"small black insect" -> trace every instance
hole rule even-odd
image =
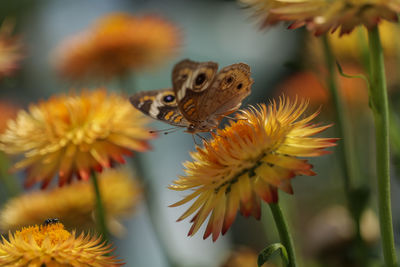
[[[59,222],[59,219],[55,218],[50,218],[48,219],[47,219],[44,221],[42,225],[45,226],[57,223]]]

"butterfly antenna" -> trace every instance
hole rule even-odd
[[[175,127],[177,128],[172,128],[163,132],[164,136],[165,135],[176,132],[182,128],[179,127]]]
[[[149,133],[154,133],[167,132],[171,130],[180,129],[176,127],[172,127],[172,128],[163,129],[159,130],[150,130]]]

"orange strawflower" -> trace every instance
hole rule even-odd
[[[378,24],[380,20],[397,21],[397,15],[400,11],[400,0],[337,0],[333,1],[327,0],[241,0],[241,2],[255,9],[257,16],[261,16],[263,21],[263,27],[282,21],[286,21],[292,24],[288,27],[293,29],[305,26],[317,35],[323,34],[329,31],[335,31],[340,28],[340,35],[350,33],[357,25],[364,25],[368,28],[372,28]]]
[[[131,71],[135,71],[140,70],[158,65],[166,60],[176,54],[181,41],[179,32],[176,26],[166,20],[156,16],[137,16],[121,13],[114,13],[103,17],[96,22],[92,27],[66,41],[59,47],[56,58],[56,64],[59,71],[63,76],[73,79],[80,79],[90,77],[100,79],[106,79],[125,74]]]
[[[56,222],[46,225],[34,226],[28,227],[9,235],[9,241],[4,238],[0,244],[0,266],[28,266],[33,267],[50,266],[67,267],[90,266],[94,267],[105,266],[120,266],[124,264],[113,256],[107,255],[113,250],[110,245],[106,245],[102,243],[101,238],[82,234],[77,237],[74,232],[71,233],[65,230],[61,223]]]
[[[285,98],[280,98],[278,105],[274,100],[268,107],[263,104],[240,111],[236,122],[230,121],[230,125],[224,129],[219,129],[212,139],[204,142],[204,148],[196,147],[197,151],[190,154],[195,161],[184,163],[186,175],[179,178],[168,188],[178,191],[190,190],[194,191],[172,206],[176,207],[196,199],[190,207],[178,220],[182,220],[195,213],[191,221],[193,223],[188,235],[194,235],[210,214],[207,227],[203,237],[204,239],[211,235],[214,242],[220,233],[225,234],[235,219],[238,210],[246,217],[252,215],[259,220],[261,214],[260,203],[261,199],[269,203],[278,201],[278,188],[290,194],[294,193],[290,181],[295,175],[315,175],[310,164],[306,160],[297,158],[319,156],[330,152],[323,149],[335,145],[336,138],[310,138],[315,134],[323,131],[332,125],[320,126],[310,123],[318,115],[318,111],[307,117],[301,118],[308,105],[305,101],[291,101]]]
[[[13,231],[24,226],[42,223],[46,218],[59,218],[68,229],[87,230],[95,227],[96,223],[94,214],[96,209],[95,194],[91,182],[87,181],[81,181],[68,186],[55,188],[48,191],[43,190],[32,192],[13,198],[6,203],[0,214],[0,229],[2,232]],[[108,169],[99,175],[98,181],[106,216],[107,226],[112,234],[121,236],[124,232],[124,228],[120,220],[129,216],[133,213],[135,208],[141,199],[141,187],[138,182],[134,179],[128,169]]]
[[[8,154],[17,155],[23,155],[22,160],[15,164],[14,169],[26,169],[27,173],[25,184],[28,187],[41,181],[43,189],[50,183],[54,176],[58,173],[60,186],[72,180],[75,175],[80,179],[88,180],[92,171],[100,171],[104,168],[111,167],[114,162],[125,163],[123,156],[132,154],[131,150],[142,152],[149,149],[148,140],[154,137],[146,126],[148,120],[138,111],[132,108],[127,98],[114,93],[107,93],[103,88],[93,91],[84,91],[78,95],[64,96],[56,96],[29,107],[29,111],[20,111],[16,119],[8,123],[8,128],[0,137],[0,149]]]
[[[19,63],[23,57],[22,49],[22,45],[19,36],[13,36],[12,33],[14,28],[14,24],[7,20],[0,26],[0,79],[4,77],[12,75],[19,67]]]

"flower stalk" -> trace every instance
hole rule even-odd
[[[335,127],[337,137],[341,139],[342,144],[337,147],[339,158],[339,162],[343,171],[343,183],[347,201],[350,201],[351,197],[350,197],[352,186],[352,182],[354,182],[355,171],[353,167],[355,164],[354,154],[352,150],[353,146],[351,137],[348,130],[349,128],[349,123],[347,113],[338,88],[337,81],[337,77],[335,69],[336,64],[334,58],[327,36],[325,34],[322,39],[327,70],[328,70],[327,83],[335,108],[337,127]]]
[[[391,205],[390,188],[390,178],[389,161],[390,157],[389,142],[389,112],[386,81],[383,54],[378,27],[374,27],[368,31],[368,37],[370,49],[369,59],[371,68],[370,71],[371,86],[370,93],[370,105],[373,112],[375,125],[376,145],[376,158],[378,199],[379,217],[385,266],[391,267],[398,266],[394,242]]]
[[[390,141],[392,150],[394,155],[395,155],[398,157],[400,157],[400,126],[399,122],[396,117],[395,111],[393,110],[393,106],[391,106],[390,111]]]
[[[343,98],[340,94],[339,88],[337,83],[336,66],[334,57],[327,35],[324,35],[322,38],[325,61],[328,72],[327,79],[327,83],[334,106],[337,127],[335,127],[336,135],[341,139],[342,145],[337,146],[340,167],[343,175],[343,183],[347,206],[355,224],[357,246],[360,251],[365,251],[365,245],[361,236],[361,228],[360,223],[362,211],[355,203],[360,199],[359,193],[363,190],[362,188],[356,189],[354,186],[355,181],[359,180],[358,177],[357,165],[354,150],[354,146],[352,136],[349,130],[350,126],[348,114],[345,106],[343,102]],[[365,261],[365,257],[363,252],[357,254],[357,259],[360,263]]]
[[[293,241],[290,233],[288,225],[280,207],[278,202],[276,203],[270,203],[269,206],[276,224],[277,229],[282,243],[285,247],[287,251],[289,260],[288,267],[295,267],[297,266],[295,253]]]
[[[7,195],[10,198],[14,197],[20,194],[21,190],[16,178],[15,176],[10,175],[8,171],[10,164],[9,160],[3,152],[0,152],[0,170],[1,180],[6,189]]]
[[[91,179],[92,180],[93,188],[95,192],[96,212],[96,220],[98,225],[99,231],[100,232],[102,236],[102,240],[106,242],[108,241],[109,235],[106,222],[106,218],[105,211],[102,200],[99,186],[98,179],[96,174],[93,170],[92,172]]]

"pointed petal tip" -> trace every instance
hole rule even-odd
[[[207,229],[204,234],[203,236],[203,240],[207,239],[210,235],[212,232],[212,231],[207,228]],[[214,237],[213,238],[214,240]]]
[[[103,169],[102,165],[100,164],[96,164],[93,168],[95,171],[101,173]]]
[[[187,235],[189,237],[193,235],[193,228],[194,230],[193,224]]]
[[[221,230],[221,233],[223,236],[227,233],[228,229],[224,229],[226,228],[224,226]]]
[[[176,207],[176,203],[174,203],[169,205],[167,206],[169,207]]]
[[[214,235],[213,233],[212,240],[213,242],[217,242],[215,241],[217,240],[219,236],[219,232],[218,234],[214,236]]]
[[[46,189],[48,187],[49,183],[49,181],[46,181],[42,183],[40,187],[42,191],[43,190]]]

